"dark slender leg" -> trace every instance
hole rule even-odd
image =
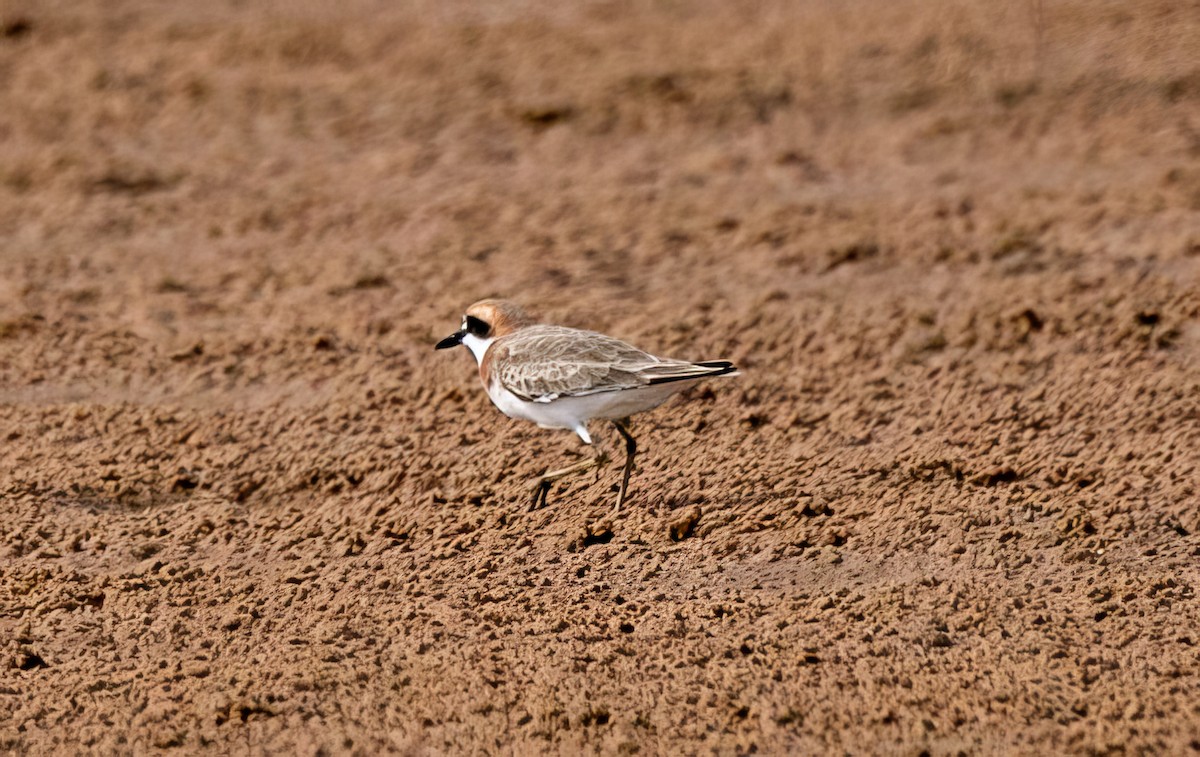
[[[628,430],[629,418],[611,421],[626,441],[627,458],[624,466],[623,475],[615,511],[619,511],[625,501],[631,472],[633,468],[637,447],[636,442]]]
[[[606,453],[600,451],[596,456],[559,470],[547,472],[538,478],[529,510],[537,509],[546,505],[548,493],[554,482],[566,476],[579,472],[606,465],[609,459]]]

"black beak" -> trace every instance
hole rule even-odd
[[[450,348],[457,346],[461,344],[464,336],[466,334],[465,330],[460,330],[438,342],[434,348],[438,350]]]

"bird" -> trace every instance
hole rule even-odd
[[[493,404],[507,417],[532,422],[545,429],[566,429],[574,432],[588,446],[594,442],[587,426],[591,420],[609,420],[625,441],[626,457],[614,513],[624,505],[638,445],[630,430],[630,416],[658,407],[672,396],[704,379],[741,375],[729,360],[689,361],[656,356],[603,333],[538,322],[513,301],[486,298],[467,307],[459,329],[435,344],[437,351],[465,345],[477,361],[480,380]],[[544,473],[536,480],[530,510],[544,506],[554,482],[566,476],[605,465],[609,457],[603,451],[575,465]]]

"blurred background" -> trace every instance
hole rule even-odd
[[[1200,25],[1193,6],[1174,2],[753,2],[413,3],[228,2],[200,7],[149,2],[91,4],[7,1],[3,8],[0,210],[7,319],[44,307],[45,296],[157,340],[232,310],[255,328],[311,326],[312,298],[353,291],[338,306],[347,327],[361,334],[371,320],[445,319],[482,293],[503,293],[568,309],[576,286],[623,303],[677,299],[684,310],[701,298],[722,302],[728,273],[764,292],[854,251],[935,264],[965,257],[1079,237],[1126,255],[1178,255],[1196,229]],[[701,259],[681,293],[672,255],[681,248]],[[982,221],[974,211],[1001,202],[1007,209]],[[181,322],[182,306],[201,309]],[[1166,236],[1150,240],[1148,223]]]

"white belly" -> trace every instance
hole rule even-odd
[[[496,381],[487,388],[489,396],[498,409],[509,417],[533,422],[544,428],[559,428],[577,430],[592,419],[619,419],[657,407],[692,382],[681,382],[573,397],[563,397],[547,402],[533,402],[522,399],[506,389]]]

